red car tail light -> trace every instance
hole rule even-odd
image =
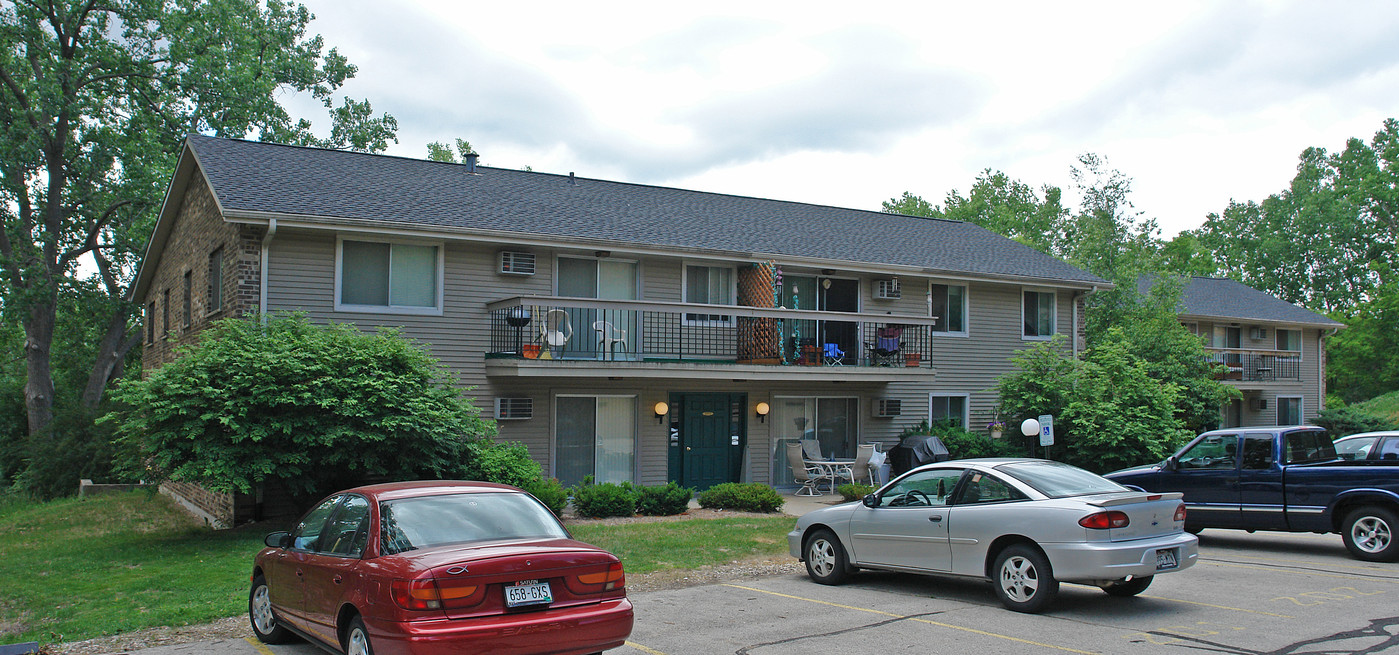
[[[1177,508],[1174,517],[1174,521],[1185,521],[1186,519],[1187,512],[1185,504],[1181,503]]]
[[[413,580],[394,580],[391,584],[391,590],[395,603],[405,609],[418,611],[467,608],[479,604],[485,596],[483,586],[468,583],[461,581],[421,578]]]
[[[625,588],[625,576],[622,564],[618,561],[610,564],[607,570],[591,573],[577,575],[576,580],[581,584],[583,593],[594,593]]]
[[[1099,529],[1122,528],[1126,527],[1131,523],[1128,517],[1125,513],[1118,511],[1109,511],[1105,512],[1101,512],[1087,516],[1079,520],[1079,524],[1085,528],[1094,529]]]

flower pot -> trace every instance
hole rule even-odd
[[[527,359],[538,359],[541,352],[541,346],[537,344],[527,344],[523,346],[523,356]]]
[[[905,355],[906,367],[916,367],[920,365],[921,358],[921,354],[917,353],[910,353]]]
[[[1000,439],[1002,435],[1002,430],[991,430],[991,439]]]

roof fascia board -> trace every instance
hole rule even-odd
[[[1346,328],[1345,324],[1333,321],[1303,322],[1249,317],[1181,313],[1177,316],[1183,320],[1208,320],[1214,322],[1229,321],[1227,322],[1267,324],[1273,326],[1291,327],[1317,329]]]
[[[143,296],[150,284],[174,225],[175,217],[187,191],[193,175],[197,171],[213,196],[217,208],[222,214],[222,207],[218,201],[217,195],[212,193],[212,187],[198,162],[197,156],[186,138],[182,150],[161,205],[153,231],[144,253],[136,276],[126,295],[126,300],[135,301]]]
[[[974,282],[997,281],[1019,284],[1036,284],[1072,289],[1097,290],[1113,288],[1111,283],[1064,280],[1055,278],[988,274],[979,276],[918,266],[898,265],[872,266],[855,262],[756,252],[725,251],[705,248],[678,246],[646,248],[630,243],[584,237],[564,239],[528,235],[517,232],[445,228],[409,229],[390,227],[379,221],[243,210],[235,210],[222,213],[228,222],[264,225],[275,218],[280,228],[294,228],[369,233],[391,236],[446,239],[496,244],[567,249],[594,248],[635,255],[669,257],[680,255],[691,258],[731,262],[736,259],[746,261],[777,261],[786,266],[805,266],[815,269],[838,268],[845,271],[883,275],[904,275]]]

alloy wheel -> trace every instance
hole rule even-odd
[[[1017,602],[1026,602],[1035,596],[1039,587],[1039,576],[1032,562],[1021,556],[1008,558],[1001,567],[1000,576],[1000,585],[1007,596]]]
[[[276,620],[273,614],[269,597],[268,587],[262,584],[254,591],[251,608],[253,620],[259,632],[263,634],[271,633],[276,627]]]
[[[1383,551],[1389,546],[1392,537],[1388,523],[1376,517],[1367,517],[1355,522],[1352,527],[1352,539],[1357,548],[1369,553],[1377,553]]]

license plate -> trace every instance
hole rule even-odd
[[[507,607],[517,607],[552,603],[552,596],[550,586],[548,582],[528,581],[505,587],[505,592]]]
[[[1172,569],[1178,567],[1178,561],[1175,549],[1161,549],[1156,551],[1156,570]]]

